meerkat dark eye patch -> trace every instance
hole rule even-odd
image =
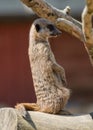
[[[39,24],[36,24],[35,27],[37,32],[39,32],[41,28]]]
[[[51,31],[55,30],[54,29],[54,26],[52,24],[48,24],[50,25],[47,25],[47,28]]]

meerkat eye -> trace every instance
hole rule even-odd
[[[54,26],[52,24],[48,24],[50,25],[47,25],[47,28],[51,31],[55,30],[54,29]]]
[[[36,24],[35,27],[37,32],[39,32],[41,28],[39,24]]]

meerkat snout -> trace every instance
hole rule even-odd
[[[47,20],[42,18],[35,20],[34,24],[37,34],[37,35],[41,37],[42,36],[43,37],[47,37],[48,38],[57,36],[61,34],[62,32],[56,28],[54,24]]]
[[[58,30],[55,26],[50,24],[50,25],[47,26],[47,28],[51,31],[50,36],[57,36],[61,34],[62,32]]]

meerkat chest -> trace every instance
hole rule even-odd
[[[30,52],[31,52],[31,56],[32,64],[38,63],[39,61],[40,65],[42,64],[43,66],[45,62],[46,65],[49,60],[50,62],[52,58],[53,61],[54,58],[51,50],[49,46],[41,43],[37,43],[39,44],[33,45],[33,47],[31,47]]]
[[[31,56],[31,60],[30,58],[31,62],[31,66],[32,72],[35,77],[35,78],[39,76],[38,75],[42,77],[43,76],[48,77],[46,76],[50,74],[47,73],[51,73],[52,75],[52,65],[54,61],[55,63],[55,59],[53,54],[49,46],[50,45],[44,45],[46,44],[38,43],[40,44],[36,44],[30,48],[30,51],[29,49]]]

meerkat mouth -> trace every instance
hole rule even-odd
[[[62,32],[58,30],[57,30],[50,34],[51,36],[56,37],[62,34]]]
[[[57,36],[61,35],[61,33],[59,34],[51,34],[51,36],[55,37],[59,37]]]
[[[53,36],[55,37],[59,36],[57,35]]]

